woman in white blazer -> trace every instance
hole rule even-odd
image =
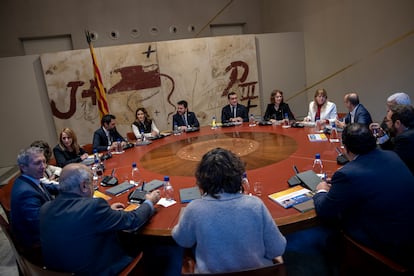
[[[333,122],[337,119],[337,109],[335,103],[331,102],[327,100],[327,93],[325,89],[317,89],[314,95],[314,101],[310,102],[309,107],[308,116],[303,119],[306,121],[315,122],[319,120],[323,121],[323,122],[331,124]]]

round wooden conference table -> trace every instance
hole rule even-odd
[[[197,186],[194,175],[195,169],[204,153],[216,147],[226,148],[238,154],[245,163],[252,194],[254,195],[253,186],[255,182],[262,182],[262,193],[260,197],[270,212],[282,232],[290,232],[316,222],[316,216],[314,210],[302,213],[293,208],[285,209],[269,199],[268,195],[288,188],[287,180],[294,175],[293,164],[301,171],[312,169],[313,160],[316,153],[320,153],[324,166],[325,171],[332,173],[339,168],[336,162],[336,153],[335,148],[341,145],[327,141],[319,142],[310,142],[307,134],[314,133],[314,129],[310,127],[300,128],[284,128],[279,125],[270,125],[249,127],[247,122],[242,125],[237,126],[213,129],[207,126],[200,129],[200,131],[168,136],[164,138],[152,141],[149,145],[132,147],[121,154],[114,154],[112,158],[105,161],[105,174],[109,174],[115,167],[115,175],[120,183],[129,180],[131,172],[131,163],[136,162],[143,178],[147,182],[154,179],[163,180],[164,176],[168,175],[174,188],[174,196],[177,203],[166,208],[156,204],[157,213],[141,230],[140,234],[155,236],[170,236],[172,228],[177,224],[180,212],[188,203],[180,203],[179,189]],[[127,203],[128,192],[117,196],[110,198],[109,203],[120,202]],[[99,187],[100,191],[104,192],[105,188]]]

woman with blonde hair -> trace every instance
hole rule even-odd
[[[310,102],[309,107],[308,116],[303,120],[312,122],[321,121],[325,123],[330,124],[337,119],[337,109],[335,103],[331,102],[327,100],[328,97],[325,89],[317,89],[314,95],[314,101]]]
[[[83,148],[79,146],[76,135],[72,129],[68,128],[64,128],[60,133],[59,138],[59,143],[54,147],[53,152],[58,166],[63,167],[68,164],[73,163],[78,163],[82,161],[88,157],[88,155]]]
[[[155,136],[159,135],[159,131],[154,122],[149,116],[149,115],[145,108],[141,107],[139,109],[138,107],[135,113],[136,117],[134,122],[133,122],[131,126],[136,138],[141,140],[141,133],[143,133],[147,137]]]

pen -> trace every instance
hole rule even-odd
[[[141,191],[144,191],[145,182],[144,180],[141,187]]]

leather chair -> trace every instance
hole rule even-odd
[[[93,145],[91,144],[85,144],[81,147],[90,155],[94,154],[93,153]]]
[[[11,193],[14,182],[16,179],[20,174],[17,174],[9,180],[7,184],[0,188],[0,204],[4,211],[8,220],[10,220],[11,200]]]
[[[134,132],[127,132],[126,134],[128,142],[133,143],[135,143],[137,139],[136,138]]]
[[[343,275],[365,274],[370,275],[412,275],[412,271],[411,271],[378,252],[361,244],[350,237],[346,234],[342,232],[342,237],[344,249],[340,267],[341,273]]]

